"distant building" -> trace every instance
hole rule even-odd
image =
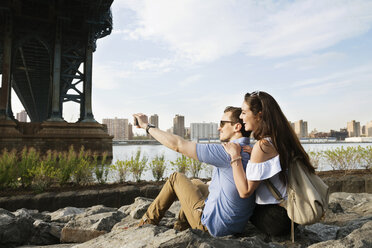
[[[360,137],[360,122],[355,122],[357,121],[353,120],[352,121],[347,123],[347,128],[348,136],[351,137]]]
[[[300,120],[295,122],[294,123],[294,130],[297,136],[300,138],[308,137],[308,126],[307,121]]]
[[[336,140],[345,140],[345,139],[348,135],[347,129],[345,127],[344,129],[340,129],[340,131],[330,130],[330,135],[328,136],[336,138]]]
[[[219,138],[218,125],[217,123],[191,123],[190,126],[190,136],[191,140],[193,140],[197,141],[201,139],[217,139]]]
[[[361,135],[362,137],[366,137],[366,125],[363,125],[361,128]]]
[[[131,140],[132,140],[134,135],[133,134],[133,127],[131,123],[129,123],[128,126],[128,139]]]
[[[191,131],[190,127],[185,127],[185,139],[191,140],[190,139],[190,129]]]
[[[155,114],[151,116],[150,115],[149,122],[150,123],[154,125],[158,128],[159,126],[159,118],[157,114]],[[150,134],[146,135],[150,138],[152,138],[152,136]]]
[[[128,140],[129,138],[129,128],[128,119],[120,119],[115,117],[115,119],[104,119],[103,118],[102,123],[107,125],[107,127],[109,135],[110,135],[114,136],[113,140]]]
[[[22,111],[16,114],[16,119],[20,122],[27,122],[27,112],[24,110],[22,110]]]
[[[182,137],[185,137],[185,127],[184,116],[178,115],[178,114],[174,117],[173,122],[173,134],[175,134]]]
[[[310,131],[309,137],[312,138],[326,138],[330,136],[330,134],[325,132],[318,132],[315,128],[311,133]]]
[[[371,121],[367,123],[366,126],[366,133],[365,133],[367,137],[372,137],[372,121]]]

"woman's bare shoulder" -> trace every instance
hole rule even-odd
[[[261,140],[256,142],[252,150],[251,158],[251,162],[255,163],[259,163],[264,162],[274,157],[278,154],[275,148],[274,147],[269,141],[265,140]]]

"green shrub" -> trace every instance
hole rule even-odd
[[[187,170],[188,172],[189,163],[188,158],[184,155],[182,154],[181,156],[177,157],[176,161],[171,161],[171,163],[176,170],[178,172],[186,174]]]
[[[0,190],[1,188],[12,187],[16,187],[17,185],[17,181],[18,177],[16,169],[17,167],[17,154],[15,150],[10,151],[9,153],[5,148],[0,158]]]
[[[188,166],[189,171],[192,177],[195,178],[199,177],[200,171],[204,168],[203,163],[198,160],[192,159],[193,158],[189,158],[188,161],[189,165]]]
[[[329,164],[332,168],[334,170],[350,170],[355,169],[360,165],[361,159],[361,155],[359,151],[360,148],[350,147],[346,147],[345,149],[342,145],[341,148],[337,148],[332,150],[327,150],[323,152],[323,155],[325,159]]]
[[[26,147],[22,150],[21,155],[21,159],[19,163],[18,164],[18,169],[17,167],[18,172],[18,176],[20,180],[22,187],[27,187],[31,185],[32,181],[32,177],[29,172],[29,170],[32,170],[41,161],[40,157],[40,153],[33,148],[31,148],[27,149]]]
[[[367,169],[372,170],[372,146],[368,146],[363,149],[361,149],[359,150],[361,154],[361,162],[363,167]]]
[[[39,165],[36,166],[31,169],[29,169],[29,174],[32,178],[32,182],[31,187],[37,192],[42,192],[49,187],[54,183],[57,177],[58,172],[56,170],[50,162],[50,161],[45,160],[47,161],[41,161]]]
[[[164,155],[160,155],[159,157],[158,155],[151,161],[150,166],[150,168],[152,172],[153,176],[154,177],[156,181],[160,181],[163,177],[166,167],[165,161],[166,162]]]
[[[94,171],[97,181],[101,184],[103,184],[107,182],[107,178],[109,170],[109,166],[107,164],[107,154],[108,153],[104,152],[101,160],[98,160],[98,156],[96,155],[93,156],[93,165]]]
[[[133,155],[132,155],[129,161],[129,166],[131,174],[132,172],[133,177],[137,182],[140,181],[142,174],[146,167],[146,164],[148,160],[148,158],[145,154],[141,156],[141,149],[138,149],[134,157]]]
[[[316,170],[321,170],[321,161],[323,157],[323,152],[319,151],[309,151],[308,153],[310,160],[311,164],[315,167]]]
[[[121,183],[125,182],[128,175],[130,171],[130,164],[128,160],[117,160],[113,166],[112,164],[112,168],[113,170],[118,172],[119,182]]]
[[[81,185],[85,185],[90,183],[93,182],[93,166],[92,159],[90,159],[90,151],[86,152],[84,148],[83,146],[76,158],[71,158],[70,162],[75,165],[74,170],[72,175],[73,181],[77,184]]]
[[[72,146],[71,146],[68,152],[62,152],[58,153],[58,169],[59,167],[57,178],[58,176],[58,180],[61,185],[65,184],[71,181],[71,178],[74,171],[74,167],[77,163],[76,162],[76,154]]]

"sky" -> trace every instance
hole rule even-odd
[[[93,113],[96,120],[101,122],[103,118],[127,118],[132,122],[132,113],[141,112],[149,115],[158,114],[160,129],[167,129],[173,125],[173,117],[177,114],[184,115],[186,126],[194,122],[218,122],[225,107],[229,105],[241,106],[245,93],[258,90],[268,92],[277,100],[288,120],[293,122],[301,119],[307,121],[309,132],[315,129],[322,131],[337,130],[346,127],[348,121],[355,120],[364,125],[372,119],[372,0],[332,0],[312,1],[278,0],[274,1],[224,0],[115,0],[112,6],[113,20],[113,33],[97,41],[97,49],[94,54],[93,77]],[[69,122],[76,121],[79,115],[79,106],[72,103],[65,103],[63,118]],[[24,109],[14,96],[13,113]]]

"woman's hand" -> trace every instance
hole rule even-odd
[[[247,145],[248,146],[242,146],[243,151],[248,153],[251,154],[253,148],[251,146]]]
[[[228,142],[230,143],[223,143],[223,146],[227,153],[230,155],[231,159],[233,159],[239,156],[240,156],[241,151],[241,147],[240,144],[236,143]]]

